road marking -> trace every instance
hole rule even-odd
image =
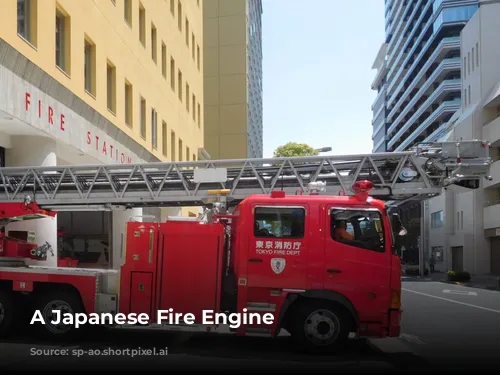
[[[460,290],[450,290],[446,289],[442,291],[444,292],[443,293],[453,294],[462,295],[467,295],[475,296],[479,295],[475,292]]]
[[[399,337],[399,338],[404,340],[408,342],[415,343],[421,345],[426,343],[424,342],[417,337],[417,336],[404,333],[401,333]]]
[[[402,288],[403,291],[405,291],[437,299],[454,303],[466,306],[472,307],[483,310],[500,314],[500,310],[497,310],[484,307],[475,305],[446,298],[432,295],[430,294],[419,292],[408,289]]]

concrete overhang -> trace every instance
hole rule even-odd
[[[488,108],[495,107],[499,105],[500,105],[500,82],[499,80],[494,86],[492,90],[484,102],[484,107]]]

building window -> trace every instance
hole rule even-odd
[[[176,136],[174,131],[171,131],[171,148],[170,146],[171,160],[172,162],[176,160]]]
[[[438,211],[431,214],[431,228],[440,228],[444,226],[444,214],[442,210],[440,211]]]
[[[473,46],[472,51],[472,71],[474,71],[475,67],[475,57],[474,59],[475,53],[475,49]]]
[[[471,101],[471,88],[469,84],[468,89],[468,102],[470,105]]]
[[[178,0],[178,28],[182,33],[182,19],[183,21],[182,5],[180,1],[181,0]]]
[[[156,150],[157,148],[157,113],[155,109],[153,108],[152,107],[151,116],[151,132],[152,148]]]
[[[471,58],[470,51],[467,56],[467,74],[470,75],[471,73]]]
[[[20,36],[32,45],[36,46],[37,19],[36,14],[36,0],[17,0],[17,32],[19,36]]]
[[[170,11],[173,16],[175,16],[175,0],[170,0]]]
[[[108,110],[114,114],[116,114],[116,67],[112,63],[108,61],[107,64],[107,106]]]
[[[193,121],[196,121],[196,98],[194,94],[192,96],[192,115]]]
[[[466,65],[467,60],[466,56],[464,56],[463,61],[463,77],[466,78],[467,74],[466,75],[467,71],[466,73],[466,67],[467,63]]]
[[[183,97],[182,94],[183,94],[182,91],[182,73],[179,69],[178,71],[178,97],[181,102],[182,102]]]
[[[476,66],[479,67],[479,43],[476,43]]]
[[[70,26],[70,18],[57,8],[56,12],[55,39],[55,43],[56,65],[63,71],[68,74],[69,74],[70,44],[69,34]]]
[[[139,38],[144,47],[146,46],[146,13],[145,9],[142,4],[139,4]]]
[[[280,238],[299,239],[304,237],[305,229],[305,209],[301,207],[294,208],[294,207],[287,208],[273,207],[256,207],[254,211],[255,218],[254,219],[254,236],[258,238]],[[296,249],[288,249],[291,250],[298,250]],[[287,249],[282,249],[286,251]]]
[[[127,81],[125,81],[125,121],[126,125],[132,128],[133,124],[133,96],[132,85]]]
[[[186,98],[186,102],[185,104],[187,112],[189,112],[190,108],[190,87],[188,83],[186,83],[186,94],[185,92]]]
[[[197,66],[198,70],[200,70],[200,66],[201,56],[200,48],[201,47],[197,46]]]
[[[130,26],[132,26],[132,0],[124,0],[124,18],[126,23]]]
[[[167,76],[167,49],[165,43],[162,42],[162,51],[161,49],[162,57],[162,74],[166,80]]]
[[[186,147],[186,161],[190,161],[190,157],[191,155],[189,147]]]
[[[196,55],[195,44],[195,37],[193,32],[191,38],[191,42],[192,58],[194,62],[195,60]]]
[[[168,140],[167,123],[164,121],[162,121],[162,152],[163,156],[168,157],[168,147],[167,149],[168,144]]]
[[[86,37],[84,40],[84,77],[85,91],[95,97],[96,93],[96,63],[95,44]]]
[[[152,25],[151,23],[151,51],[152,59],[156,64],[157,62],[157,30],[153,23]]]
[[[198,104],[197,109],[198,114],[197,119],[198,117],[198,126],[200,129],[201,125],[201,107],[199,103]]]
[[[4,168],[6,166],[5,159],[5,148],[1,147],[0,148],[0,168]]]
[[[190,32],[189,22],[186,16],[185,23],[185,42],[189,49],[189,37],[190,35],[189,30]]]
[[[464,92],[464,105],[467,106],[467,90],[465,87]]]
[[[170,63],[170,80],[171,88],[174,92],[175,90],[175,72],[176,70],[175,65],[175,61],[171,56]]]
[[[142,96],[140,99],[140,134],[143,139],[146,139],[146,101]]]
[[[179,139],[178,142],[178,161],[183,161],[183,143],[181,139]]]

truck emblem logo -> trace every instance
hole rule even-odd
[[[282,258],[272,258],[271,261],[271,267],[274,273],[279,274],[283,271],[286,265],[286,260]]]

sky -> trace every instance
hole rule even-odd
[[[341,155],[372,152],[371,106],[376,96],[376,91],[370,89],[376,73],[371,67],[385,36],[383,0],[263,0],[263,57],[264,157],[271,157],[275,148],[290,141],[306,143],[315,148],[332,147],[332,151],[324,154]]]

